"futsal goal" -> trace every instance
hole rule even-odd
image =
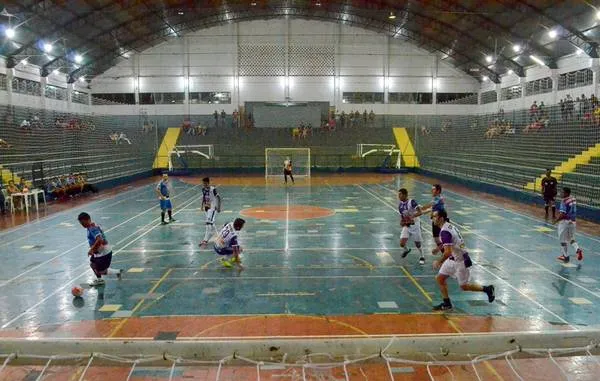
[[[319,380],[324,379],[347,380],[398,380],[403,370],[412,373],[409,378],[423,380],[485,380],[489,379],[542,380],[576,379],[568,377],[569,373],[579,380],[596,380],[600,371],[599,350],[600,330],[557,330],[544,332],[491,333],[418,335],[402,335],[391,337],[347,337],[235,339],[219,339],[158,341],[130,338],[126,340],[41,338],[35,340],[6,338],[0,340],[0,379],[12,380],[21,379],[35,372],[36,380],[41,380],[50,375],[54,379],[100,381],[116,379],[131,380],[148,374],[150,367],[165,380],[180,380],[184,371],[188,378],[207,380]]]
[[[202,165],[202,161],[214,159],[214,147],[211,143],[210,145],[177,145],[173,147],[173,149],[169,151],[169,172],[180,171],[185,171],[191,168],[200,168]]]
[[[382,168],[388,168],[392,167],[397,169],[401,169],[401,150],[394,144],[357,144],[356,157],[362,159],[370,155],[375,155],[384,156],[384,159],[381,165]],[[394,161],[394,157],[397,153],[396,159]]]
[[[265,148],[265,176],[268,180],[270,177],[283,176],[283,168],[285,160],[291,160],[292,164],[292,173],[294,177],[310,177],[311,169],[311,159],[310,148]]]

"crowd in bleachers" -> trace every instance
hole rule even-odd
[[[206,126],[198,122],[194,122],[189,119],[186,118],[183,122],[181,126],[182,132],[188,135],[195,136],[205,136],[208,130]]]
[[[72,174],[53,177],[47,180],[44,189],[47,195],[52,199],[64,199],[76,196],[88,192],[98,193],[98,189],[87,181],[87,175],[84,173],[72,173]]]
[[[338,115],[335,118],[341,128],[345,128],[366,127],[373,127],[375,122],[375,114],[372,109],[368,114],[366,109],[362,114],[358,111],[351,111],[347,114],[343,111]]]

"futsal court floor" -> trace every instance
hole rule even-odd
[[[404,186],[421,205],[431,201],[431,180],[414,174],[389,175],[357,174],[317,177],[285,187],[277,180],[266,185],[263,178],[211,178],[222,197],[222,210],[217,219],[218,226],[242,216],[247,222],[239,237],[244,250],[242,271],[222,267],[211,249],[198,248],[205,230],[200,178],[172,178],[175,222],[162,227],[153,182],[129,187],[105,197],[0,232],[0,336],[35,338],[131,338],[182,340],[193,338],[364,336],[447,333],[582,330],[600,325],[600,236],[579,232],[576,237],[585,254],[584,262],[557,263],[559,249],[554,226],[531,214],[530,207],[485,197],[451,186],[443,189],[451,221],[460,228],[474,263],[471,280],[496,286],[496,301],[490,304],[483,293],[461,292],[454,280],[449,280],[449,290],[455,309],[450,313],[432,313],[432,306],[441,301],[434,277],[430,218],[422,217],[426,265],[420,266],[415,248],[404,260],[400,255],[396,190]],[[122,281],[108,277],[105,288],[91,289],[85,284],[94,278],[88,264],[86,233],[75,217],[84,210],[102,226],[113,249],[113,267],[125,269]],[[70,291],[76,284],[86,288],[83,298],[74,299]],[[503,379],[497,372],[492,379]]]

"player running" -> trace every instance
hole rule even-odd
[[[237,263],[241,268],[241,260],[239,256],[242,251],[242,249],[238,241],[238,233],[243,227],[246,221],[240,218],[236,218],[233,222],[229,222],[222,227],[215,239],[214,246],[214,250],[218,255],[222,256],[220,260],[222,265],[226,267],[232,267],[233,263]]]
[[[437,311],[451,310],[453,307],[448,294],[448,287],[446,281],[448,277],[456,278],[462,290],[476,292],[483,292],[487,294],[489,303],[495,301],[495,289],[493,285],[483,286],[473,283],[469,283],[470,273],[470,269],[472,262],[466,250],[464,241],[460,233],[456,227],[450,223],[446,211],[433,211],[432,220],[440,230],[440,235],[443,247],[442,258],[434,261],[434,268],[439,269],[436,279],[443,299],[442,303],[432,308]]]
[[[575,198],[571,196],[571,189],[567,187],[563,187],[563,198],[560,204],[558,218],[553,222],[558,224],[558,234],[560,242],[562,255],[557,258],[560,261],[564,263],[568,263],[570,259],[568,252],[568,242],[572,245],[576,252],[577,258],[579,261],[583,261],[583,250],[578,245],[574,238],[576,230],[576,202]]]
[[[208,177],[203,178],[202,199],[202,208],[206,214],[206,229],[204,238],[200,244],[202,247],[207,244],[212,233],[217,233],[216,227],[214,225],[216,219],[217,213],[219,213],[221,209],[221,198],[215,187],[210,185],[210,178]]]
[[[555,198],[557,194],[557,179],[551,175],[551,170],[547,168],[546,172],[546,176],[542,180],[541,184],[542,188],[542,193],[545,205],[545,219],[548,219],[549,215],[549,208],[552,207],[552,220],[556,219],[556,213]]]
[[[164,173],[161,180],[157,185],[156,192],[159,198],[159,202],[161,210],[161,224],[165,225],[169,223],[165,221],[165,210],[168,214],[169,222],[177,221],[172,217],[172,204],[170,198],[169,181],[168,174]]]
[[[100,226],[91,221],[91,216],[87,213],[83,212],[78,215],[78,220],[83,227],[87,229],[87,237],[90,248],[88,252],[88,255],[90,259],[90,266],[97,278],[89,284],[92,287],[104,286],[105,282],[102,278],[102,275],[108,275],[106,274],[116,275],[119,280],[121,280],[123,271],[122,269],[112,269],[110,268],[112,257],[112,249],[107,240],[105,235]]]
[[[432,202],[427,204],[422,208],[423,212],[431,210],[432,226],[432,234],[435,241],[436,247],[432,250],[432,254],[436,254],[442,250],[441,241],[439,236],[440,234],[440,228],[433,221],[433,213],[437,211],[446,211],[445,206],[445,202],[444,198],[441,194],[442,192],[442,188],[440,184],[432,184]]]
[[[422,252],[421,245],[422,239],[420,217],[422,214],[421,208],[415,200],[408,198],[408,192],[405,188],[401,188],[398,192],[399,204],[398,208],[401,218],[401,222],[402,230],[401,234],[400,245],[404,250],[401,257],[404,258],[410,253],[411,249],[406,247],[407,241],[411,236],[420,255],[419,264],[424,265],[425,263],[425,259]]]

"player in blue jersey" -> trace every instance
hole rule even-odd
[[[239,257],[242,251],[242,249],[238,241],[238,233],[243,227],[246,221],[240,218],[236,218],[235,220],[224,225],[216,236],[214,244],[214,250],[221,258],[221,264],[226,267],[232,267],[233,263],[238,263],[241,268],[241,261]]]
[[[557,259],[564,263],[568,263],[570,259],[568,252],[568,244],[570,243],[576,252],[577,258],[579,261],[583,261],[583,250],[580,248],[575,240],[576,224],[576,202],[575,198],[571,196],[571,189],[566,186],[563,190],[563,198],[560,204],[559,211],[559,215],[555,222],[558,223],[558,232],[562,254]]]
[[[101,227],[92,222],[90,215],[84,212],[79,214],[78,220],[83,227],[87,229],[87,237],[90,248],[88,252],[88,255],[90,259],[90,266],[96,276],[95,280],[88,285],[95,287],[102,286],[106,282],[102,279],[102,275],[113,274],[111,275],[116,275],[119,280],[122,278],[123,269],[112,269],[110,268],[112,257],[112,249]]]
[[[440,184],[432,184],[432,202],[426,205],[422,208],[423,212],[431,210],[431,214],[432,220],[434,212],[446,211],[445,206],[445,201],[442,195],[442,188]],[[432,250],[432,254],[436,254],[442,250],[442,243],[440,239],[440,233],[441,229],[432,221],[432,234],[435,241],[436,247]]]
[[[160,205],[161,211],[161,224],[165,226],[168,222],[165,221],[165,212],[168,212],[169,222],[177,221],[172,217],[172,204],[170,198],[170,191],[168,182],[169,182],[168,174],[164,173],[161,180],[156,187],[156,192],[159,198]]]
[[[398,208],[401,219],[401,223],[402,229],[400,239],[400,245],[404,250],[402,254],[402,258],[406,257],[411,250],[405,246],[411,236],[420,255],[419,264],[424,265],[425,263],[425,259],[422,252],[421,245],[422,239],[420,217],[422,214],[421,208],[417,202],[413,199],[409,199],[407,189],[401,188],[398,192],[399,204]]]

